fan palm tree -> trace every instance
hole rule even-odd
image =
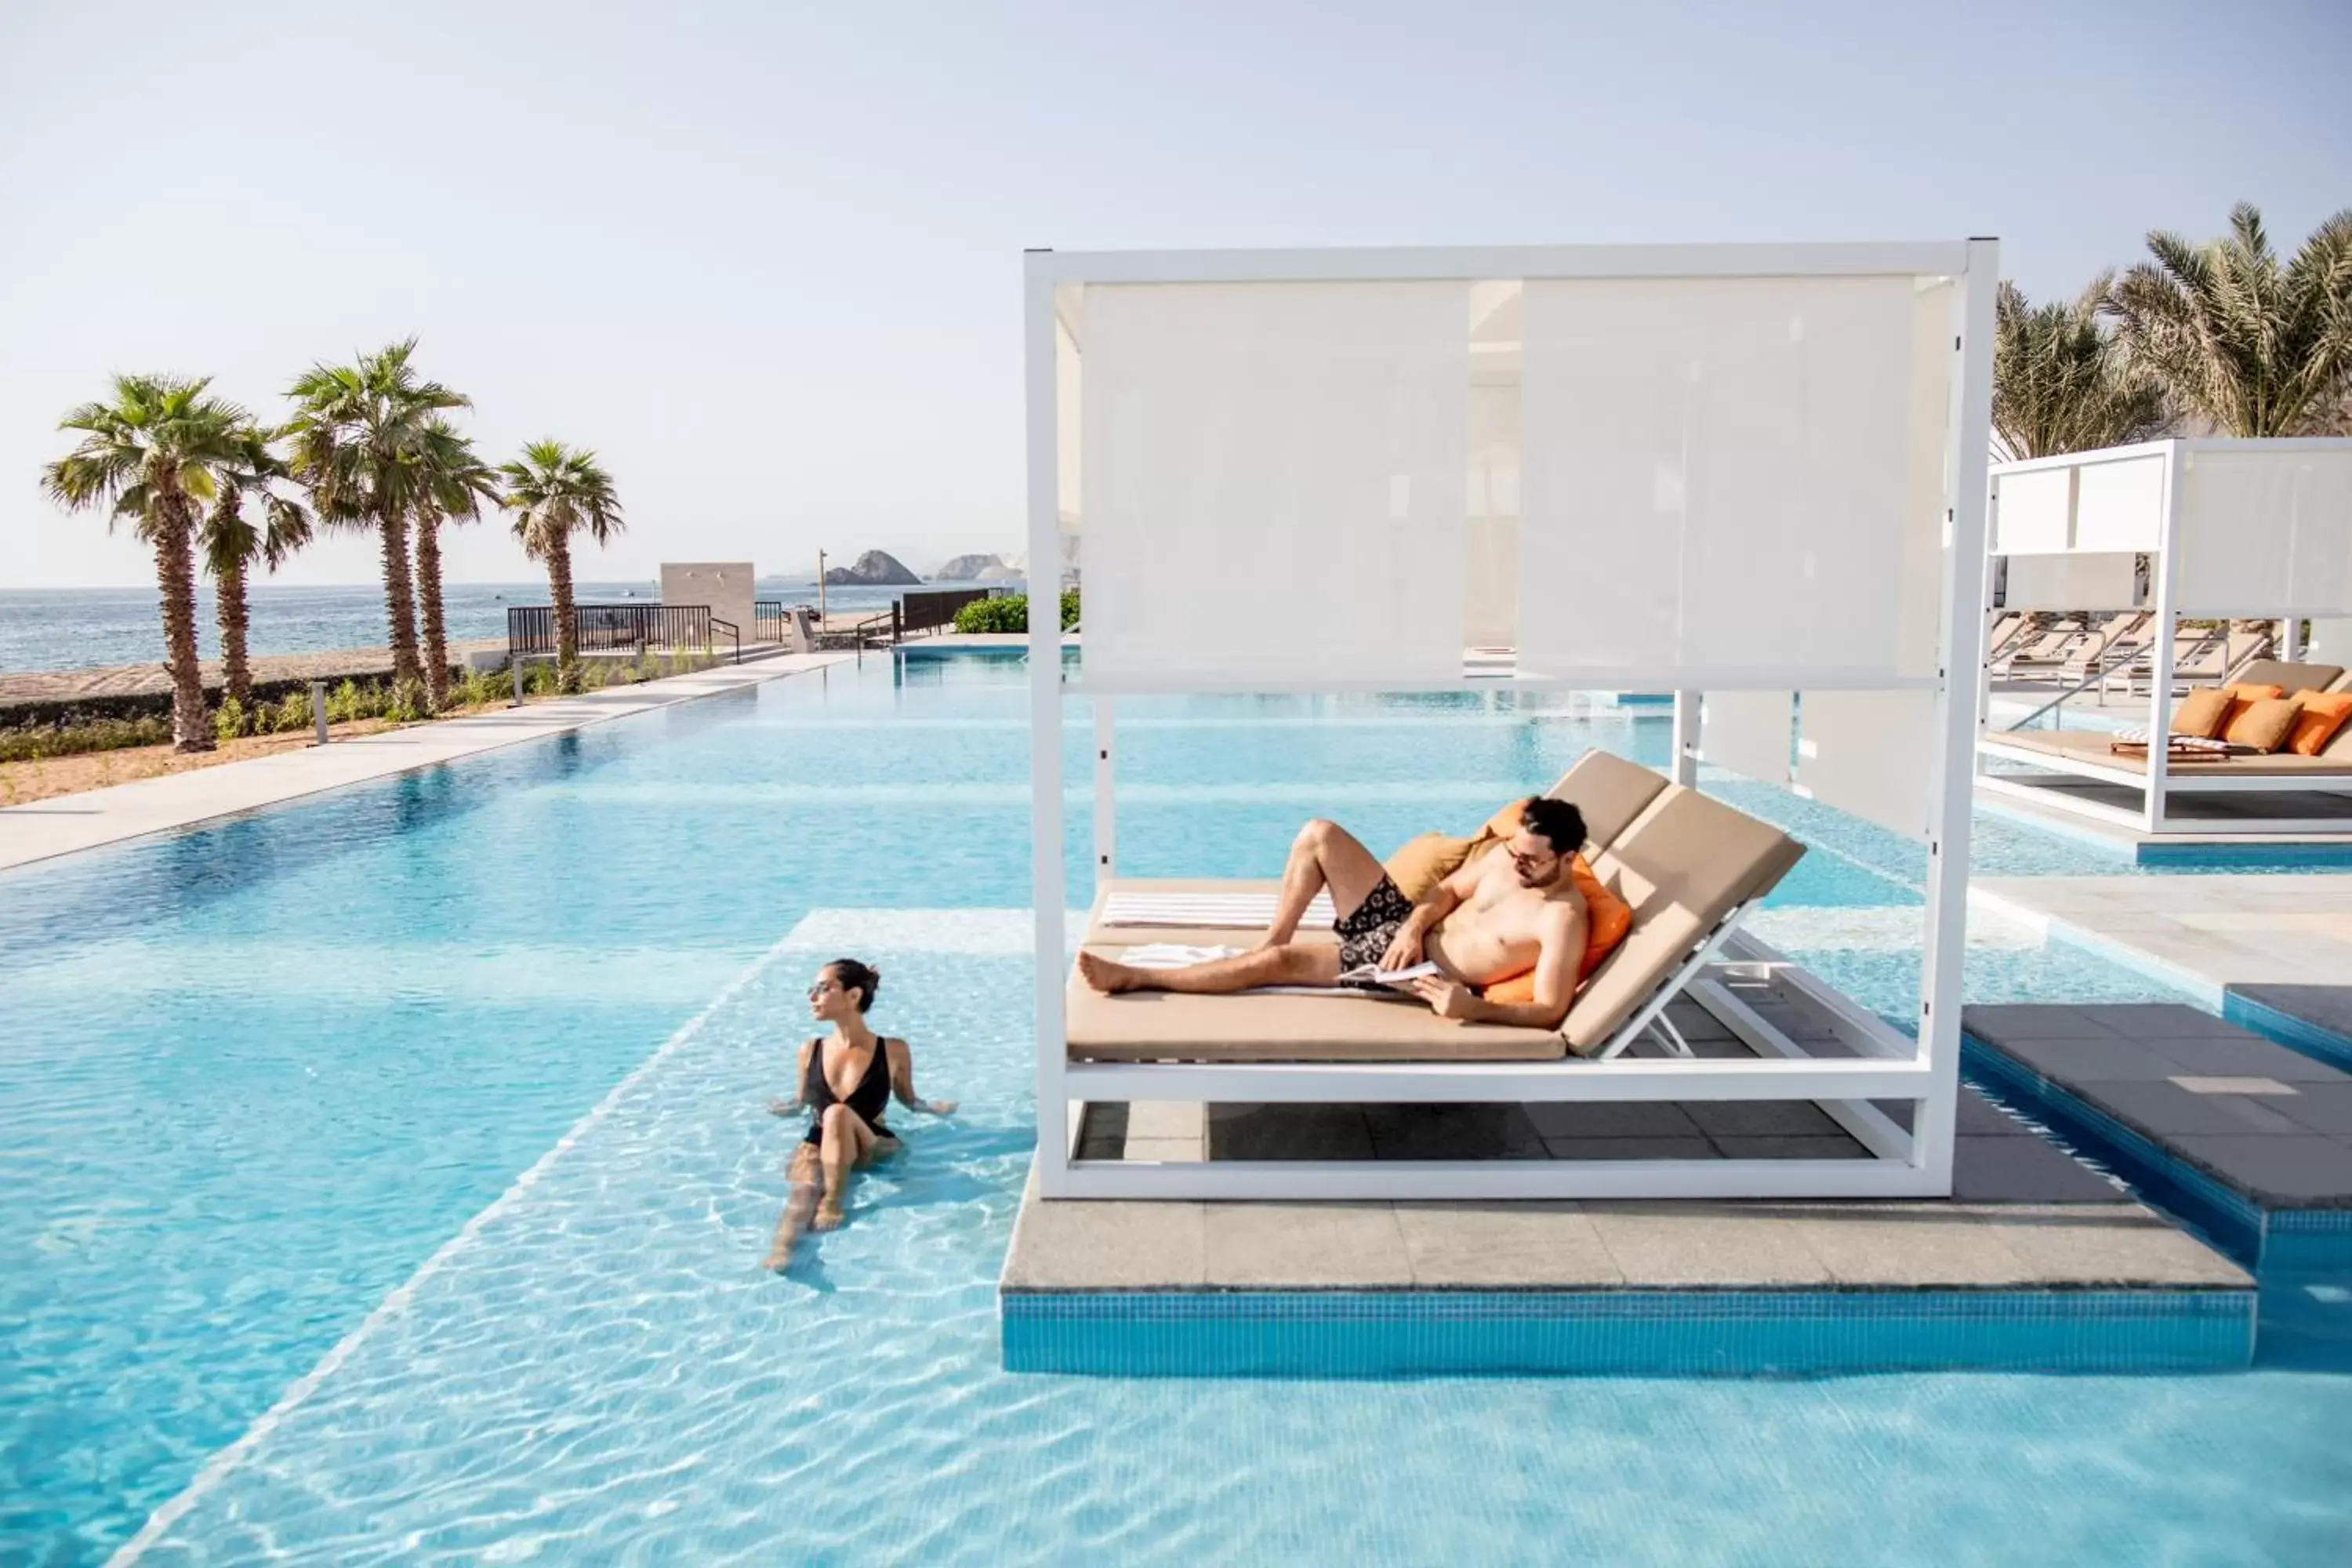
[[[331,525],[376,532],[382,555],[395,688],[404,706],[421,711],[427,700],[419,659],[408,531],[425,482],[425,466],[419,458],[427,422],[436,414],[470,405],[468,399],[438,383],[420,381],[411,364],[416,340],[412,338],[366,355],[349,366],[319,364],[296,380],[289,391],[299,408],[289,426],[295,475],[310,489],[320,520]]]
[[[1997,302],[1992,420],[2000,460],[2011,461],[2125,444],[2158,435],[2170,422],[2164,390],[2152,375],[2127,357],[2099,319],[2112,289],[2113,274],[2101,274],[2075,300],[2032,305],[2012,282],[2000,283]]]
[[[214,472],[239,458],[238,432],[251,421],[243,409],[208,394],[209,378],[116,376],[110,400],[78,405],[61,421],[59,429],[80,431],[83,437],[70,453],[43,469],[43,486],[53,500],[71,510],[106,506],[110,528],[128,521],[137,537],[154,550],[166,643],[166,666],[173,683],[174,750],[192,753],[214,749],[196,647],[194,546],[197,506],[215,496]]]
[[[478,521],[484,502],[496,506],[501,500],[497,472],[479,458],[469,441],[441,417],[433,416],[425,421],[416,459],[421,471],[415,512],[417,592],[421,615],[425,677],[432,705],[436,711],[447,704],[450,671],[444,618],[438,531],[445,522]]]
[[[601,547],[624,528],[623,519],[611,477],[596,463],[594,454],[549,438],[527,446],[520,460],[502,465],[499,471],[505,489],[504,505],[514,513],[513,531],[528,556],[547,565],[556,623],[560,689],[570,693],[579,688],[577,628],[569,540],[574,531],[584,531]]]
[[[2230,236],[2199,247],[2166,231],[2147,237],[2151,258],[2132,268],[2115,285],[2109,305],[2126,349],[2166,385],[2177,404],[2229,437],[2268,437],[2326,433],[2341,419],[2352,384],[2352,208],[2326,218],[2283,268],[2272,248],[2257,208],[2242,202],[2231,210]]]
[[[214,505],[197,528],[197,545],[216,583],[216,615],[221,637],[225,697],[248,714],[252,705],[251,678],[247,652],[249,616],[247,575],[257,557],[271,573],[311,539],[312,521],[306,509],[279,488],[290,478],[291,468],[272,447],[268,434],[248,425],[236,433],[234,456],[214,468]],[[245,501],[250,497],[263,514],[259,528],[245,515]]]

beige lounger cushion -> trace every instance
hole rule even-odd
[[[1115,879],[1102,884],[1084,931],[1083,943],[1093,948],[1161,943],[1205,946],[1249,947],[1263,938],[1265,929],[1151,926],[1114,926],[1104,923],[1103,912],[1113,891],[1162,893],[1257,893],[1272,895],[1279,891],[1278,879]],[[1337,943],[1338,936],[1328,928],[1302,928],[1295,939],[1301,943]]]
[[[1668,784],[1658,773],[1601,750],[1587,751],[1547,794],[1575,805],[1586,820],[1588,856],[1609,847]]]
[[[1596,873],[1611,882],[1634,910],[1634,925],[1623,943],[1597,970],[1575,1002],[1562,1027],[1569,1047],[1582,1056],[1597,1052],[1736,904],[1769,892],[1805,853],[1802,846],[1776,828],[1692,790],[1671,784],[1592,866]]]
[[[2325,690],[2346,674],[2343,667],[2308,662],[2294,663],[2267,659],[2252,661],[2236,679],[2236,683],[2243,685],[2277,685],[2286,696],[2304,690]]]
[[[2289,752],[2237,756],[2221,761],[2182,761],[2176,757],[2168,763],[2168,774],[2176,777],[2276,777],[2312,774],[2316,788],[2338,779],[2352,780],[2352,726],[2346,727],[2316,758]],[[2018,731],[1991,732],[1987,739],[2003,745],[2136,773],[2147,772],[2146,755],[2114,752],[2112,735],[2097,731]]]
[[[1340,994],[1310,996],[1278,994],[1198,995],[1152,993],[1104,995],[1089,989],[1074,975],[1066,989],[1066,1033],[1071,1058],[1078,1060],[1446,1062],[1557,1060],[1565,1054],[1561,1037],[1550,1031],[1486,1025],[1456,1025],[1439,1018],[1415,999],[1392,1000]]]

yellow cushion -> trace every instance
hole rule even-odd
[[[2317,756],[2341,727],[2352,717],[2352,693],[2305,693],[2299,694],[2300,709],[2287,748],[2299,755]]]
[[[1419,836],[1403,845],[1382,864],[1389,876],[1408,901],[1418,903],[1433,890],[1438,883],[1460,867],[1470,853],[1474,841],[1432,831]]]
[[[2169,724],[2169,733],[2210,739],[2217,736],[2229,713],[2232,700],[2229,693],[2220,689],[2199,687],[2192,689],[2172,712]]]
[[[2233,744],[2246,746],[2263,754],[2276,752],[2284,744],[2295,728],[2301,704],[2297,699],[2276,697],[2249,701],[2230,721],[2222,738]]]

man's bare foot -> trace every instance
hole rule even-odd
[[[1146,976],[1143,971],[1103,958],[1094,953],[1082,952],[1076,960],[1081,975],[1092,988],[1110,994],[1137,988],[1144,983]]]
[[[838,1201],[828,1198],[820,1204],[814,1214],[811,1228],[819,1232],[830,1231],[837,1228],[845,1222],[844,1209]]]

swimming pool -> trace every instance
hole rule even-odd
[[[2224,1379],[1895,1377],[1811,1383],[1474,1380],[1365,1383],[1145,1382],[1009,1376],[998,1370],[994,1282],[1031,1149],[1024,695],[1018,660],[962,657],[809,675],[168,838],[76,857],[0,878],[2,1205],[0,1560],[96,1561],[169,1503],[154,1560],[839,1559],[878,1552],[928,1560],[1454,1558],[1471,1536],[1496,1560],[2317,1561],[2342,1556],[2352,1380],[2270,1370]],[[1377,845],[1478,818],[1595,743],[1662,763],[1668,721],[1635,710],[1478,700],[1283,700],[1122,704],[1120,861],[1136,874],[1262,872],[1309,812],[1334,814]],[[761,1107],[784,1083],[808,970],[843,950],[882,964],[881,1023],[913,1038],[926,1092],[963,1100],[959,1119],[911,1126],[912,1158],[862,1186],[848,1228],[817,1242],[785,1281],[757,1272],[793,1137]],[[1769,937],[1885,1011],[1906,1013],[1916,972],[1916,855],[1895,839],[1772,790],[1716,786],[1804,833],[1815,847],[1765,910]],[[2077,952],[1980,925],[1968,968],[1972,998],[2161,996],[2163,987]],[[1085,892],[1087,845],[1066,846],[1073,897]]]

